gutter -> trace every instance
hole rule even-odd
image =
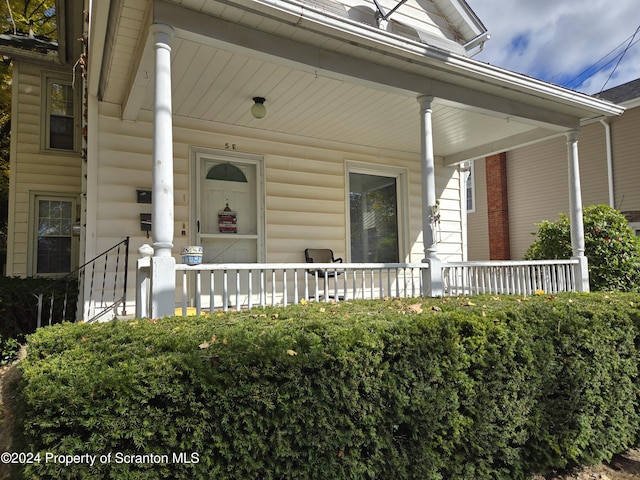
[[[413,63],[427,65],[431,61],[442,62],[441,71],[455,70],[478,82],[515,91],[571,106],[591,109],[594,117],[620,115],[625,109],[612,103],[597,99],[588,95],[551,84],[543,81],[475,60],[465,56],[433,47],[426,44],[401,37],[392,33],[327,12],[319,12],[295,0],[225,0],[229,3],[254,11],[258,5],[270,9],[276,9],[293,17],[291,23],[301,28],[306,22],[338,31],[348,35],[358,37],[369,50],[377,50],[386,55],[404,53],[403,58]],[[408,60],[406,54],[419,56],[422,61]],[[322,32],[315,27],[311,31]]]
[[[611,130],[611,126],[606,119],[600,119],[600,121],[604,127],[605,131],[605,146],[606,150],[607,172],[608,186],[609,206],[615,209],[614,181],[613,183],[613,164],[612,151]]]

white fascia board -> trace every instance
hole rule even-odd
[[[443,4],[449,4],[459,18],[459,23],[463,23],[467,27],[466,30],[473,32],[473,35],[465,40],[469,41],[487,32],[486,28],[479,18],[465,0],[434,0],[434,2],[441,10],[445,10]]]
[[[105,51],[106,36],[108,21],[110,17],[109,13],[111,2],[110,0],[93,0],[90,2],[88,42],[89,47],[87,68],[88,90],[89,95],[97,96],[99,90],[104,51]]]

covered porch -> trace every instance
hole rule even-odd
[[[115,142],[133,129],[149,141],[150,151],[134,146],[136,162],[149,157],[153,254],[138,261],[138,309],[145,316],[160,317],[188,307],[209,310],[292,303],[308,300],[519,292],[583,290],[589,289],[582,229],[579,166],[576,133],[583,120],[622,113],[620,107],[476,61],[460,52],[455,52],[297,1],[211,2],[152,0],[143,8],[122,8],[118,15],[105,11],[115,32],[126,33],[126,25],[139,24],[140,37],[134,42],[113,43],[110,52],[129,51],[134,65],[122,76],[113,68],[91,76],[91,69],[103,68],[108,62],[90,64],[89,77],[101,79],[89,85],[89,118],[107,127]],[[574,258],[566,262],[466,265],[465,217],[463,165],[468,161],[555,136],[566,136]],[[378,261],[375,255],[361,256],[352,229],[354,175],[368,175],[395,179],[395,257]],[[206,183],[211,169],[226,162],[247,169],[247,197],[255,208],[238,216],[252,221],[245,231],[224,235],[210,221],[224,205],[224,196]],[[333,248],[345,259],[344,264],[324,266],[341,272],[327,283],[310,274],[300,255],[305,247]],[[98,168],[113,168],[116,148],[89,132],[88,153],[98,158]],[[180,249],[186,245],[203,245],[210,254],[199,267],[180,264]],[[99,174],[88,170],[88,202],[98,209]],[[99,238],[101,217],[87,220],[87,238]],[[256,97],[263,99],[267,114],[260,118],[250,113]],[[122,0],[125,7],[141,4],[133,0]],[[92,16],[100,28],[100,11]],[[97,247],[88,241],[87,254]],[[229,202],[234,209],[241,200]]]

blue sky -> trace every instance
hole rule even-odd
[[[477,55],[475,59],[590,94],[594,94],[640,77],[640,31],[631,39],[640,25],[640,0],[466,0],[485,25],[492,37],[486,44],[483,52]],[[628,45],[628,50],[619,62],[620,56]]]

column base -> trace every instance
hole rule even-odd
[[[174,257],[158,257],[154,256],[151,259],[150,277],[151,276],[150,288],[151,294],[151,318],[159,318],[167,316],[173,316],[175,313],[175,301],[176,279],[175,267],[176,263]]]
[[[588,261],[587,256],[576,256],[571,259],[574,260],[578,260],[578,264],[574,265],[574,271],[576,286],[576,291],[581,292],[590,292],[589,280]]]
[[[423,277],[424,293],[424,297],[442,297],[444,293],[442,269],[441,261],[437,258],[426,258],[422,260],[422,263],[428,264],[430,268],[423,269],[422,273]]]

